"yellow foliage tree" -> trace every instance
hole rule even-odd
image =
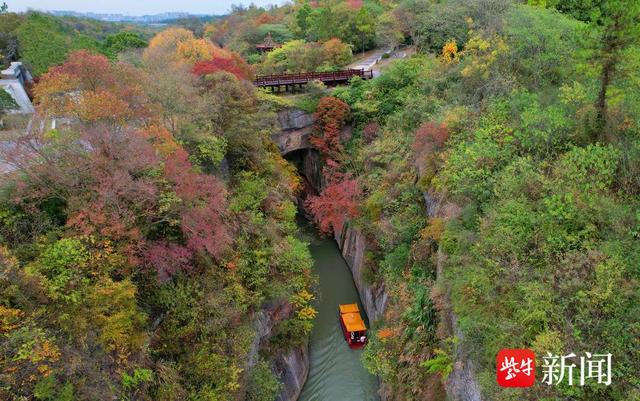
[[[457,59],[458,49],[457,44],[455,40],[449,40],[443,47],[442,52],[442,56],[443,60],[447,63],[450,63]]]
[[[229,59],[233,57],[232,53],[215,45],[208,39],[199,39],[194,36],[192,32],[181,28],[171,28],[157,34],[150,42],[148,47],[143,54],[143,59],[147,65],[152,65],[156,64],[166,68],[172,64],[185,65],[191,67],[201,61],[211,60],[215,57]]]
[[[499,36],[495,36],[491,39],[483,39],[480,35],[474,34],[467,43],[464,52],[465,56],[469,58],[470,62],[462,71],[462,76],[468,78],[476,76],[482,79],[488,79],[492,69],[501,56],[505,56],[509,48],[503,38]]]
[[[151,62],[156,61],[164,65],[170,64],[171,61],[175,62],[179,61],[177,50],[179,46],[183,43],[196,40],[195,36],[191,31],[181,28],[170,28],[159,33],[152,38],[143,54],[144,61],[148,63]]]
[[[439,241],[443,234],[445,229],[444,222],[441,218],[431,218],[428,225],[421,231],[421,238],[428,240]]]
[[[147,49],[146,48],[145,54],[158,50],[169,52],[174,52],[180,43],[196,39],[194,35],[191,31],[181,28],[170,28],[159,33],[152,38]]]
[[[145,341],[144,325],[146,316],[138,310],[136,302],[136,286],[128,279],[116,282],[108,278],[104,278],[89,292],[88,303],[92,316],[92,326],[99,329],[99,342],[109,351],[114,351],[123,356],[128,355],[141,347]]]
[[[200,61],[203,61],[212,59],[217,49],[215,45],[206,39],[192,39],[180,43],[177,45],[176,52],[179,60],[188,64],[193,65]]]

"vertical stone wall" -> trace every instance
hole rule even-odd
[[[276,401],[296,401],[298,398],[306,381],[309,370],[309,357],[308,346],[293,349],[277,356],[274,362],[276,372],[279,376],[283,385],[281,392],[276,399]]]
[[[363,277],[363,271],[365,267],[366,237],[358,230],[354,228],[347,222],[340,233],[336,233],[334,237],[352,273],[353,279],[370,322],[374,322],[382,316],[384,312],[387,300],[387,296],[384,284],[374,286],[366,282]]]
[[[481,401],[481,395],[480,388],[475,378],[475,371],[473,363],[465,346],[463,335],[457,324],[457,317],[452,309],[450,301],[450,295],[446,294],[446,304],[444,310],[440,312],[440,319],[446,333],[460,339],[454,357],[454,363],[453,370],[449,376],[445,384],[445,388],[448,401]],[[428,217],[442,217],[440,212],[442,208],[443,201],[442,197],[435,193],[429,191],[423,193]],[[442,280],[446,255],[439,249],[437,255],[437,280]]]
[[[297,401],[308,375],[309,367],[309,358],[308,343],[288,350],[281,350],[276,352],[270,360],[273,371],[279,379],[282,385],[280,393],[275,401]],[[290,316],[293,311],[290,305],[285,302],[278,302],[264,307],[264,309],[257,313],[255,320],[255,326],[256,334],[249,355],[247,363],[247,371],[254,366],[258,361],[258,354],[260,350],[270,338],[274,327],[279,321]]]

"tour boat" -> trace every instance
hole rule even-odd
[[[359,349],[364,347],[367,342],[366,327],[361,315],[357,304],[339,304],[339,318],[341,326],[345,339],[350,347],[353,349]]]

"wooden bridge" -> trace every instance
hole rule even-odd
[[[369,79],[373,78],[373,71],[361,69],[351,69],[331,72],[288,73],[269,75],[262,75],[256,76],[254,82],[257,87],[268,87],[275,91],[283,87],[287,90],[296,86],[301,86],[315,80],[319,80],[327,85],[335,85],[348,83],[350,79],[357,76],[363,79]]]

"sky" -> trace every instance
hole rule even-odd
[[[227,1],[211,0],[200,1],[196,0],[149,0],[143,1],[133,0],[17,0],[1,0],[7,3],[10,11],[20,12],[29,9],[44,10],[68,10],[82,12],[111,13],[116,13],[134,16],[148,14],[154,14],[172,11],[187,12],[195,14],[223,14],[230,10],[232,4],[241,4],[248,5],[252,2],[257,5],[262,6],[282,3],[282,0],[231,0]]]

